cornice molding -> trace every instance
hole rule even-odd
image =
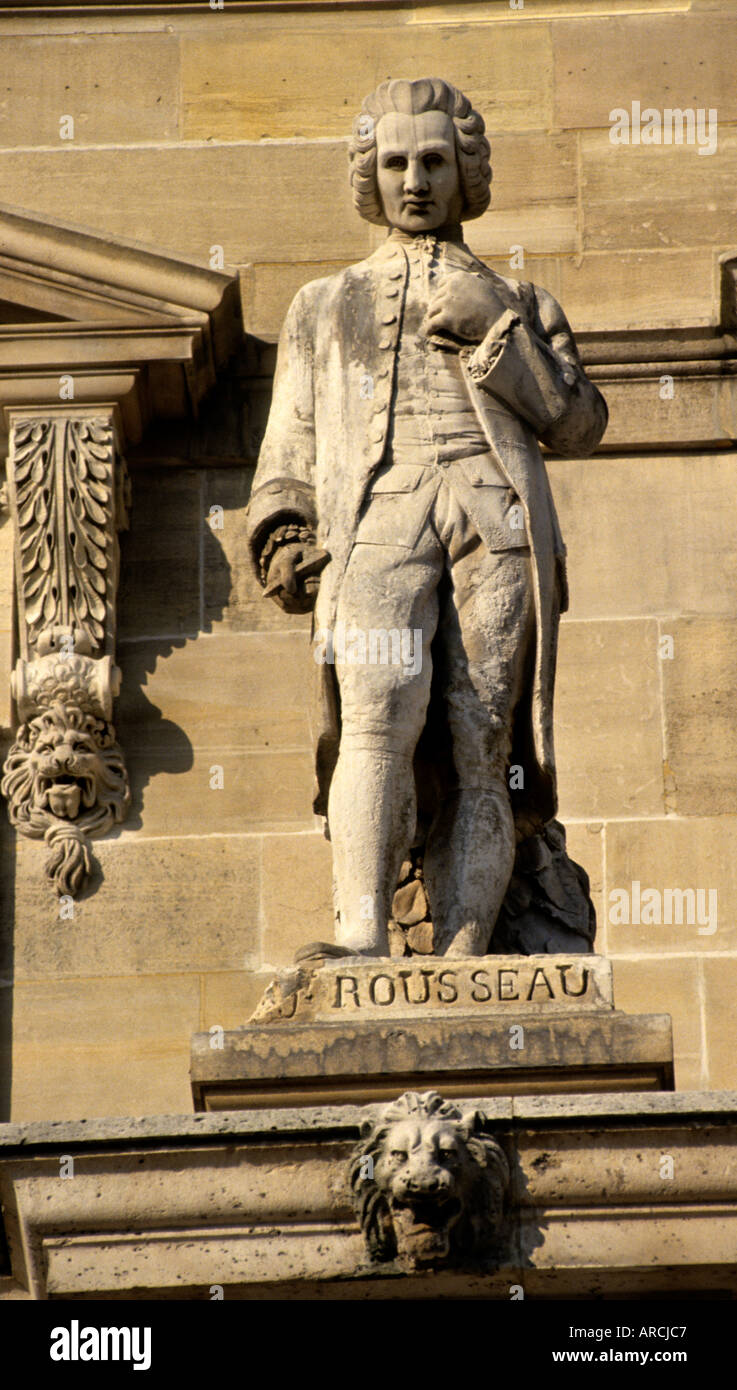
[[[196,417],[201,401],[244,336],[237,276],[122,239],[105,236],[0,203],[0,299],[49,317],[30,322],[0,324],[0,410],[7,430],[7,409],[23,405],[44,408],[72,398],[83,406],[111,403],[119,407],[125,444],[136,444],[152,418],[191,419]],[[59,390],[62,379],[71,379],[66,395]]]
[[[286,1298],[354,1295],[358,1297],[437,1297],[441,1276],[445,1297],[478,1297],[479,1269],[407,1275],[367,1260],[344,1172],[364,1126],[376,1122],[383,1107],[372,1104],[253,1110],[249,1112],[0,1125],[0,1179],[11,1276],[6,1288],[14,1297],[60,1298],[206,1297],[213,1284],[226,1285],[226,1296]],[[473,1100],[480,1131],[502,1142],[515,1170],[524,1174],[524,1199],[512,1195],[506,1248],[498,1275],[484,1274],[485,1296],[509,1302],[509,1285],[519,1281],[519,1250],[539,1250],[544,1233],[544,1259],[526,1261],[525,1286],[534,1280],[534,1297],[559,1296],[562,1280],[571,1299],[588,1297],[593,1283],[614,1299],[667,1288],[733,1289],[737,1180],[724,1155],[737,1141],[737,1095],[729,1093],[650,1094],[494,1097]],[[672,1153],[678,1171],[690,1174],[673,1194],[659,1175],[657,1162],[643,1163],[643,1154]],[[291,1173],[297,1148],[301,1156],[298,1222]],[[555,1150],[554,1171],[544,1156]]]
[[[170,0],[164,3],[157,0],[147,3],[140,0],[122,0],[118,3],[100,4],[98,0],[76,0],[75,4],[66,0],[47,0],[43,5],[31,0],[15,0],[14,4],[0,6],[0,17],[5,14],[33,15],[40,17],[61,13],[65,16],[86,15],[112,15],[121,13],[134,16],[146,15],[186,15],[208,6],[208,0]],[[229,12],[242,13],[272,11],[323,11],[430,8],[438,5],[438,0],[223,0]],[[496,0],[500,7],[507,5],[507,0]]]

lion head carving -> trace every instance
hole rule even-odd
[[[482,1118],[476,1111],[464,1112],[431,1091],[421,1094],[409,1092],[387,1106],[377,1122],[366,1124],[362,1141],[351,1160],[350,1179],[356,1209],[372,1258],[378,1261],[397,1260],[407,1269],[417,1269],[472,1262],[492,1250],[499,1238],[510,1171],[503,1151],[495,1140],[481,1131]]]
[[[8,802],[11,823],[33,838],[44,838],[52,851],[45,869],[60,894],[77,895],[89,875],[91,864],[88,837],[105,833],[114,822],[122,820],[131,801],[123,754],[116,741],[113,726],[106,720],[71,703],[58,703],[21,725],[5,763],[1,789]]]

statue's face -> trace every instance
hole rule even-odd
[[[384,212],[390,225],[410,233],[427,233],[447,224],[457,224],[460,220],[463,198],[456,155],[453,123],[451,117],[440,111],[429,111],[416,115],[388,112],[379,120],[376,131],[378,186]]]

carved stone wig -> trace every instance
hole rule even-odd
[[[349,148],[350,174],[354,205],[361,216],[372,223],[387,225],[379,194],[376,173],[377,152],[376,126],[383,115],[391,111],[414,115],[433,110],[443,112],[453,120],[460,179],[464,200],[461,216],[464,221],[480,216],[489,207],[491,178],[490,147],[484,133],[486,124],[480,114],[473,109],[468,98],[455,87],[440,78],[414,80],[394,79],[383,83],[364,100],[360,114],[354,122]]]

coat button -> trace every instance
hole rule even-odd
[[[387,325],[393,324],[397,322],[397,315],[394,313],[387,313],[382,318],[382,324]]]
[[[393,345],[393,339],[390,337],[382,337],[378,343],[379,348],[383,350],[391,348]]]
[[[575,375],[570,371],[563,371],[563,381],[567,386],[572,387],[575,383]]]

